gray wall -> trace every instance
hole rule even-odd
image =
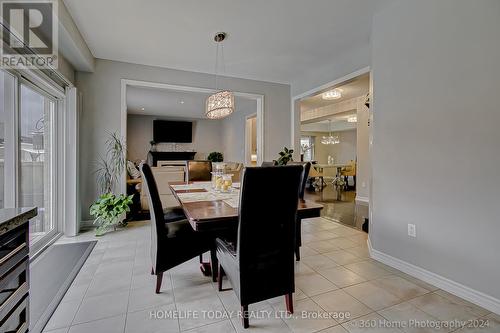
[[[128,159],[133,161],[140,160],[146,160],[150,147],[150,142],[153,138],[153,120],[157,119],[184,120],[179,118],[174,119],[155,116],[139,115],[129,115],[127,119],[127,143]],[[177,144],[178,148],[182,150],[192,150],[197,152],[195,159],[205,159],[210,152],[215,151],[222,151],[222,122],[205,119],[194,119],[196,120],[184,119],[193,122],[193,143],[183,143]],[[157,150],[172,150],[172,144],[157,144]]]
[[[103,154],[103,146],[107,136],[111,132],[120,132],[120,121],[121,103],[120,99],[121,79],[130,79],[180,85],[213,88],[214,82],[213,75],[111,61],[97,59],[94,73],[76,72],[76,86],[83,95],[83,109],[80,115],[80,168],[82,211],[82,220],[89,220],[88,208],[97,195],[94,173],[96,159]],[[219,82],[220,88],[227,88],[234,91],[260,94],[264,95],[265,128],[264,155],[265,160],[272,160],[285,144],[289,146],[291,141],[290,128],[291,119],[290,114],[290,86],[281,84],[234,78],[220,77]]]
[[[224,150],[224,160],[230,162],[236,162],[245,163],[245,141],[246,121],[246,117],[252,114],[255,114],[257,105],[255,101],[248,106],[248,107],[238,110],[230,116],[222,121],[222,139]]]
[[[500,0],[423,0],[417,1],[399,0],[374,17],[372,41],[373,48],[372,61],[374,94],[373,173],[373,225],[370,236],[374,248],[385,253],[500,299],[499,237],[500,233],[500,156],[499,152],[500,130],[499,94],[500,90]],[[407,237],[407,223],[416,223],[417,238]]]
[[[296,96],[303,93],[340,78],[370,65],[370,46],[367,42],[367,44],[359,48],[347,51],[343,55],[331,60],[333,61],[330,65],[319,68],[312,69],[305,73],[298,79],[293,81],[291,87],[292,96]]]

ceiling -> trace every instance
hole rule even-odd
[[[215,65],[215,44],[213,37],[216,31],[226,31],[229,35],[224,48],[225,58],[225,74],[230,76],[286,83],[290,83],[312,69],[330,64],[342,54],[368,44],[373,13],[392,0],[316,0],[312,1],[296,0],[255,0],[249,1],[237,0],[174,0],[164,1],[108,0],[64,0],[65,4],[94,56],[98,58],[208,73],[213,73]]]
[[[127,106],[127,111],[129,114],[142,115],[148,115],[195,119],[206,119],[204,113],[205,105],[205,101],[209,94],[208,93],[188,92],[146,87],[136,87],[132,86],[127,88],[127,94],[126,98]],[[249,113],[251,110],[256,111],[256,101],[239,97],[235,97],[235,114],[239,112]]]
[[[333,131],[331,132],[350,130],[355,130],[357,127],[357,123],[350,123],[346,120],[351,116],[357,115],[355,111],[351,112],[346,112],[337,114],[333,116],[328,119],[324,119],[320,121],[312,123],[302,124],[301,127],[301,132],[326,132]],[[331,120],[331,126],[329,121],[329,120]]]
[[[317,95],[301,100],[300,105],[301,111],[306,111],[326,106],[335,104],[349,99],[361,96],[368,94],[369,90],[369,74],[367,73],[347,82],[336,87],[332,87],[328,90],[335,88],[342,89],[342,98],[335,100],[326,100],[322,99],[321,93]]]

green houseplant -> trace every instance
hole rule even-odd
[[[207,156],[207,160],[213,162],[223,162],[223,154],[219,152],[212,152]]]
[[[293,149],[289,149],[286,147],[284,147],[282,151],[279,152],[279,158],[276,160],[274,162],[275,165],[287,165],[288,162],[293,161],[293,154],[294,150]]]
[[[123,225],[122,216],[130,211],[130,206],[132,203],[132,199],[133,195],[127,196],[123,194],[116,195],[112,193],[107,193],[101,195],[97,201],[90,207],[90,214],[95,217],[94,224],[98,224],[96,231],[96,236],[100,236],[112,229],[116,229],[117,225]]]
[[[118,225],[123,226],[127,225],[124,221],[126,213],[130,210],[130,206],[132,203],[132,196],[127,196],[123,194],[117,195],[115,193],[118,180],[124,173],[126,161],[126,150],[124,142],[117,133],[111,133],[106,143],[106,153],[105,157],[101,157],[97,163],[96,178],[99,193],[99,197],[90,208],[90,213],[94,218],[94,224],[97,226],[96,231],[96,236],[100,236],[108,231],[116,229]]]

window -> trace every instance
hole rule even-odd
[[[314,159],[314,137],[310,136],[304,136],[306,137],[301,137],[300,142],[301,149],[301,153],[303,161],[313,161]]]
[[[35,251],[39,249],[58,232],[55,207],[56,197],[56,160],[60,153],[60,149],[56,143],[57,133],[56,129],[58,108],[61,104],[62,99],[58,99],[36,85],[27,80],[22,74],[0,70],[0,208],[9,207],[38,207],[38,216],[30,221],[30,248]]]
[[[38,215],[30,221],[30,236],[33,243],[54,229],[51,205],[54,201],[52,184],[53,148],[52,128],[56,101],[24,84],[21,84],[20,105],[20,121],[19,149],[20,171],[19,206],[25,207],[38,207]]]
[[[0,208],[15,206],[15,196],[14,192],[15,182],[15,142],[14,119],[15,83],[16,85],[15,77],[5,72],[0,71]]]

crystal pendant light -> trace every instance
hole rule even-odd
[[[323,93],[322,95],[322,99],[327,100],[333,100],[340,99],[342,96],[341,89],[334,89]]]
[[[329,120],[329,136],[323,136],[321,140],[321,143],[327,145],[331,145],[338,144],[340,143],[339,136],[337,135],[333,136],[332,134],[331,127],[331,120]]]
[[[209,96],[206,101],[206,107],[205,114],[207,118],[212,119],[220,119],[224,118],[228,116],[234,112],[235,105],[234,100],[234,95],[231,91],[227,90],[222,90],[215,93]],[[222,43],[226,37],[226,32],[220,32],[215,35],[214,39],[217,44],[216,54],[215,75],[215,90],[218,90],[218,82],[217,78],[218,70],[219,46],[220,44],[222,50],[221,55],[223,64],[223,47]]]

